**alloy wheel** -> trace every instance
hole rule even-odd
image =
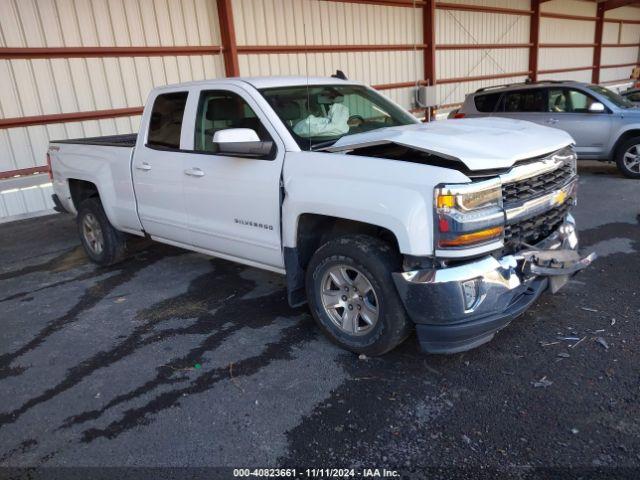
[[[366,334],[371,331],[378,322],[379,312],[379,302],[375,291],[369,279],[361,272],[352,266],[344,265],[336,265],[329,268],[324,275],[320,284],[322,289],[321,295],[322,303],[325,311],[332,321],[339,329],[348,334],[357,336]]]
[[[82,223],[82,229],[85,242],[92,252],[97,255],[101,254],[104,248],[104,239],[102,229],[98,220],[95,215],[91,213],[87,213],[84,217]]]
[[[626,151],[623,157],[623,161],[626,168],[630,171],[634,173],[640,173],[640,145],[633,145]]]

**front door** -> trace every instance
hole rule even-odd
[[[189,111],[195,111],[193,151],[188,157],[183,177],[187,211],[189,218],[192,245],[215,255],[280,270],[283,266],[280,229],[280,182],[284,152],[284,147],[279,137],[254,100],[239,87],[230,85],[213,90],[203,90],[190,101]],[[213,138],[217,131],[232,128],[248,128],[254,130],[262,141],[274,141],[275,145],[272,155],[268,158],[247,158],[217,154]]]
[[[183,164],[188,154],[180,152],[183,120],[188,96],[188,91],[175,91],[167,93],[163,93],[152,99],[153,107],[149,120],[149,132],[143,132],[146,141],[139,141],[136,147],[132,164],[132,173],[139,217],[145,231],[154,238],[187,245],[189,237],[187,226],[188,220],[185,210],[183,188]]]
[[[600,112],[591,112],[589,108],[597,99],[579,90],[571,88],[549,88],[549,110],[554,121],[553,126],[565,131],[571,135],[576,143],[576,151],[581,158],[600,158],[604,156],[608,144],[612,126],[611,115],[610,111]]]

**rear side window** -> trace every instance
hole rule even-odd
[[[174,92],[160,95],[155,100],[151,114],[147,144],[151,146],[174,149],[180,149],[180,141],[182,124],[188,92]]]
[[[547,103],[545,91],[544,89],[528,89],[505,93],[504,110],[506,112],[514,113],[523,112],[547,112]]]
[[[492,93],[494,94],[477,95],[474,99],[475,104],[476,108],[479,112],[486,112],[484,113],[494,112],[501,95],[501,93]]]

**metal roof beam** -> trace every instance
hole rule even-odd
[[[604,11],[606,11],[618,8],[625,6],[634,5],[640,5],[640,0],[606,0],[602,2],[599,2],[603,4]]]

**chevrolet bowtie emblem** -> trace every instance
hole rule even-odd
[[[564,203],[567,197],[567,193],[563,190],[561,190],[557,192],[553,198],[553,203],[557,205],[560,205]]]

